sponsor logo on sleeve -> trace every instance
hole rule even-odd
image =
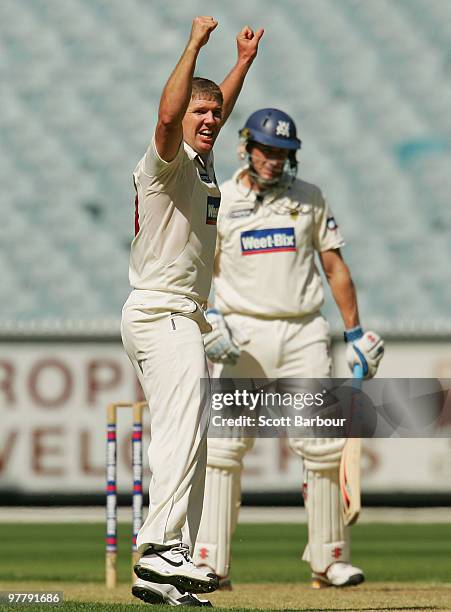
[[[327,223],[327,228],[332,231],[336,230],[338,227],[334,217],[332,216],[333,217],[328,217],[327,220],[326,225]]]
[[[241,232],[241,249],[242,255],[252,255],[261,253],[282,252],[296,252],[296,243],[294,230],[293,226],[288,228],[274,228],[259,230],[252,230]]]
[[[207,196],[207,207],[206,220],[206,224],[213,225],[217,225],[217,220],[220,204],[221,198],[219,197]]]

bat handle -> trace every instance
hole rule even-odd
[[[353,368],[353,375],[354,379],[363,379],[363,368],[361,364],[355,364]]]

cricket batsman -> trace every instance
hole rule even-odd
[[[384,350],[381,338],[374,332],[364,332],[360,324],[355,288],[348,268],[341,254],[344,241],[332,211],[317,186],[297,178],[298,163],[295,155],[301,146],[293,119],[279,109],[265,108],[252,113],[240,132],[239,155],[246,164],[221,186],[222,200],[219,214],[214,279],[214,307],[207,312],[213,329],[204,338],[207,355],[214,364],[213,377],[273,379],[331,377],[331,366],[329,325],[320,312],[324,299],[322,282],[315,260],[317,254],[344,323],[347,361],[352,371],[355,364],[361,365],[365,379],[375,375]],[[365,579],[362,570],[351,565],[349,528],[345,527],[342,515],[339,481],[340,460],[346,439],[289,439],[293,450],[302,457],[304,469],[304,496],[308,519],[308,543],[302,558],[311,565],[314,586],[342,587],[361,583]],[[243,456],[252,447],[254,439],[236,438],[209,439],[204,509],[195,552],[195,563],[219,575],[222,587],[229,587],[230,545],[240,505],[240,483]]]
[[[193,594],[214,591],[219,583],[216,574],[196,568],[191,557],[201,517],[204,491],[207,449],[206,432],[209,416],[209,390],[200,391],[200,379],[208,377],[202,333],[212,329],[203,313],[210,289],[216,239],[216,219],[220,201],[220,193],[215,176],[212,149],[219,132],[233,109],[247,73],[256,55],[263,30],[254,31],[246,25],[237,36],[238,60],[220,86],[209,80],[193,76],[199,53],[218,24],[212,16],[201,16],[194,19],[188,42],[161,95],[156,128],[148,149],[134,171],[135,198],[135,236],[131,246],[130,273],[131,293],[122,310],[122,341],[138,376],[150,408],[151,422],[151,440],[148,453],[151,473],[149,513],[138,535],[137,544],[141,557],[134,569],[138,578],[131,590],[135,596],[148,603],[194,606],[212,605]]]

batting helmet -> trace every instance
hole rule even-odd
[[[256,111],[249,116],[244,126],[239,132],[240,138],[248,142],[251,141],[269,146],[287,149],[294,151],[298,150],[301,146],[301,141],[297,138],[296,127],[294,122],[289,115],[280,110],[271,108],[267,108]]]

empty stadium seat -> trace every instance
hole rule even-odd
[[[267,26],[267,33],[235,111],[218,142],[216,154],[217,175],[224,181],[236,168],[237,132],[250,112],[262,106],[280,106],[295,117],[304,147],[300,153],[300,176],[321,186],[339,221],[348,244],[344,252],[358,284],[361,308],[366,324],[378,323],[393,330],[423,320],[442,321],[447,317],[451,291],[449,276],[451,209],[448,198],[451,191],[451,3],[440,0],[340,0],[287,0],[276,5],[268,0],[222,3],[217,14],[220,26],[199,58],[198,73],[220,81],[235,59],[235,36],[244,23]],[[88,326],[93,320],[117,323],[127,291],[128,248],[133,235],[133,188],[130,174],[150,141],[161,89],[180,52],[195,14],[206,12],[202,0],[184,3],[108,0],[2,0],[0,7],[0,73],[2,80],[0,126],[0,173],[3,217],[0,226],[0,327],[15,322],[75,321]],[[338,328],[341,324],[331,301],[325,308]]]

